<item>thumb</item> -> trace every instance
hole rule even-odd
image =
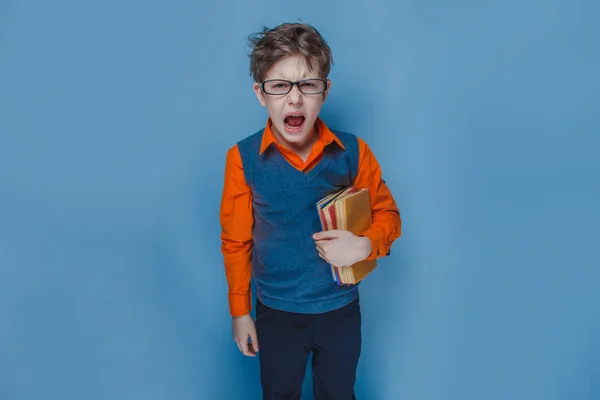
[[[313,235],[313,239],[318,240],[322,240],[333,239],[338,238],[340,234],[340,230],[331,230],[329,231],[324,231],[318,232]]]

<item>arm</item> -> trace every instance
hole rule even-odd
[[[238,148],[235,146],[228,151],[226,159],[225,178],[220,211],[222,250],[224,258],[224,265],[229,289],[228,294],[230,313],[232,317],[232,327],[234,339],[240,351],[246,356],[255,357],[259,348],[254,321],[250,315],[251,307],[251,254],[253,242],[252,237],[253,216],[252,209],[252,193],[245,181],[243,166]]]
[[[368,238],[371,243],[371,252],[366,259],[374,259],[388,255],[393,242],[401,236],[401,220],[399,210],[393,197],[389,189],[382,178],[382,172],[379,163],[370,148],[363,140],[359,138],[359,167],[357,176],[354,183],[357,188],[368,188],[370,196],[373,216],[373,222],[371,228],[366,231],[360,236]]]
[[[357,236],[348,231],[338,230],[319,232],[313,235],[319,255],[331,265],[349,265],[365,259],[375,259],[388,255],[392,244],[401,235],[401,221],[399,212],[394,199],[383,179],[380,167],[374,155],[365,142],[359,139],[359,169],[353,185],[358,188],[367,188],[369,192],[373,219],[371,228]]]
[[[228,287],[228,297],[231,316],[235,317],[249,314],[251,310],[251,263],[253,215],[252,210],[252,192],[246,183],[240,154],[238,149],[235,145],[227,152],[224,184],[220,209],[221,235],[222,244],[221,248],[224,259],[224,265]]]

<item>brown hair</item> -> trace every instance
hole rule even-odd
[[[298,55],[303,57],[311,72],[315,64],[320,67],[321,78],[326,79],[330,71],[333,61],[331,50],[322,35],[311,25],[304,23],[284,23],[272,29],[264,27],[260,32],[249,35],[248,40],[251,51],[249,55],[250,59],[250,74],[256,82],[262,82],[265,78],[268,70],[281,58]]]

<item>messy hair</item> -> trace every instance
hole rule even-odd
[[[256,82],[262,82],[265,78],[269,69],[280,59],[290,56],[302,56],[311,72],[316,65],[320,67],[321,78],[326,79],[329,74],[333,60],[330,48],[321,34],[311,25],[304,23],[284,23],[272,29],[263,26],[261,31],[249,35],[248,42],[250,49],[250,74]]]

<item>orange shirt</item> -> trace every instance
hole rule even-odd
[[[229,290],[228,297],[231,316],[239,316],[249,314],[251,309],[251,264],[253,215],[251,190],[246,183],[240,154],[237,145],[229,149],[226,157],[225,176],[220,211],[222,249],[225,271]],[[378,162],[368,146],[362,139],[358,138],[359,150],[359,168],[354,184],[358,188],[368,188],[370,194],[373,217],[372,227],[361,235],[369,238],[372,244],[372,251],[368,258],[372,259],[385,256],[389,251],[393,241],[401,236],[401,220],[398,208],[390,191],[382,178],[382,173]],[[343,148],[342,143],[320,118],[315,121],[319,136],[305,162],[293,151],[278,144],[268,121],[263,134],[260,153],[273,143],[288,162],[300,171],[308,172],[321,160],[325,146],[334,141]]]

